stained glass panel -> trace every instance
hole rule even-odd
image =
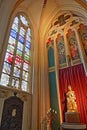
[[[19,20],[18,17],[15,17],[13,23],[14,25],[14,23],[18,25]]]
[[[18,41],[18,45],[17,48],[21,51],[23,51],[23,44],[19,42]]]
[[[18,31],[18,26],[15,22],[12,26],[12,30],[13,28],[17,33]]]
[[[19,88],[19,79],[15,78],[13,78],[12,81],[12,86],[18,88]]]
[[[29,62],[29,56],[25,55],[24,56],[24,61]]]
[[[31,42],[31,37],[27,35],[26,39],[30,42]]]
[[[27,71],[23,71],[23,73],[22,78],[27,81],[28,79],[28,72]]]
[[[8,86],[10,77],[6,74],[2,73],[1,78],[1,84],[5,86]]]
[[[15,39],[11,37],[9,37],[9,39],[8,43],[12,44],[11,45],[15,47],[16,43],[16,39]]]
[[[18,41],[21,42],[23,45],[24,43],[24,37],[20,35],[19,34]]]
[[[30,51],[30,45],[31,45],[29,41],[27,39],[26,42],[26,46]]]
[[[12,65],[13,61],[13,55],[10,53],[6,53],[5,60],[6,61],[11,65]]]
[[[27,82],[26,81],[22,81],[22,90],[27,91]]]
[[[27,26],[28,26],[28,22],[27,22],[25,17],[21,15],[20,14],[20,18],[23,24]]]
[[[11,70],[11,65],[9,63],[5,62],[4,61],[3,72],[9,74],[10,74]]]
[[[25,47],[25,54],[29,56],[30,54],[30,53],[29,49]]]
[[[16,65],[19,69],[21,66],[22,60],[20,56],[16,55],[15,62],[15,67]]]
[[[16,77],[20,77],[20,69],[18,67],[14,67],[14,76]]]
[[[22,51],[21,51],[17,49],[16,55],[17,54],[20,58],[21,60],[22,57]]]
[[[27,36],[31,36],[31,29],[29,27],[27,31]]]
[[[7,52],[11,53],[10,52],[13,54],[14,52],[14,45],[13,47],[10,43],[9,45],[8,43]]]
[[[20,29],[20,35],[24,37],[26,31],[25,30],[22,26]]]
[[[28,71],[28,67],[29,65],[25,62],[24,61],[23,68],[25,71]]]
[[[10,36],[16,39],[17,37],[17,32],[13,29],[11,29]]]

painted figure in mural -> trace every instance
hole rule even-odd
[[[66,61],[65,48],[64,43],[60,43],[62,42],[58,43],[58,47],[59,59],[59,63],[61,64],[66,63]]]
[[[86,56],[87,56],[87,34],[83,34],[83,44]]]
[[[72,60],[78,59],[79,57],[79,53],[77,43],[75,39],[73,38],[71,38],[70,41],[70,49]]]
[[[76,98],[75,94],[70,85],[68,87],[68,92],[66,93],[67,103],[67,112],[77,112],[78,111],[77,108]]]

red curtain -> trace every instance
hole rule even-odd
[[[66,68],[59,70],[59,82],[60,86],[59,84],[60,88],[59,87],[60,91],[60,95],[61,105],[62,112],[63,122],[64,120],[64,115],[67,109],[66,108],[66,94],[68,85],[71,85],[72,89],[73,90],[75,91],[77,104],[78,108],[78,110],[80,113],[81,124],[82,123],[87,123],[87,80],[84,69],[82,64],[80,64],[78,65]]]

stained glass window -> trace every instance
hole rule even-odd
[[[1,81],[0,80],[1,85],[7,86],[23,90],[24,91],[32,90],[28,88],[31,87],[31,56],[31,30],[29,24],[27,20],[23,15],[19,14],[14,19],[12,26],[10,30],[10,34],[9,36],[7,48],[4,61],[3,68],[2,70]]]

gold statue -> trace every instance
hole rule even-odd
[[[77,108],[76,97],[74,91],[72,91],[72,89],[70,85],[68,87],[68,92],[66,93],[67,103],[67,112],[77,112],[78,111]]]

